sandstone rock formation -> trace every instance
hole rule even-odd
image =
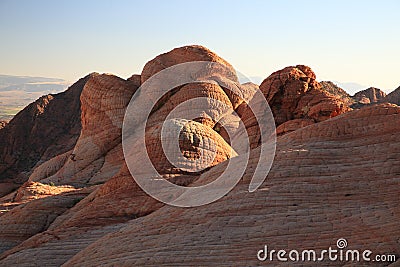
[[[283,69],[266,78],[259,88],[253,84],[240,85],[229,63],[204,47],[190,46],[175,49],[157,57],[146,64],[141,75],[134,75],[126,80],[107,74],[93,74],[85,78],[75,99],[79,103],[79,133],[74,139],[63,137],[60,142],[67,140],[65,147],[54,152],[43,152],[32,165],[24,165],[25,169],[12,168],[16,174],[25,171],[30,180],[9,194],[15,184],[0,186],[4,195],[0,200],[0,266],[180,266],[252,266],[268,263],[257,261],[257,252],[266,245],[272,249],[326,249],[330,246],[335,247],[337,238],[346,238],[352,249],[368,249],[376,253],[400,255],[399,232],[400,205],[398,183],[400,153],[400,107],[390,104],[377,104],[350,111],[345,93],[338,91],[329,91],[326,84],[319,84],[311,68],[300,65]],[[220,63],[230,71],[211,70],[214,82],[203,82],[177,87],[156,103],[146,124],[146,145],[152,162],[163,177],[177,184],[192,186],[201,185],[218,177],[225,169],[231,157],[236,156],[239,161],[244,161],[243,155],[233,150],[225,128],[206,114],[223,115],[221,108],[213,100],[217,100],[236,111],[242,120],[250,137],[251,150],[246,172],[237,186],[223,198],[213,203],[195,208],[179,208],[166,205],[150,197],[135,183],[124,160],[121,142],[121,131],[125,110],[132,96],[144,82],[163,69],[180,63],[206,60]],[[217,156],[212,162],[211,167],[201,172],[187,173],[171,165],[164,155],[160,145],[160,128],[167,115],[178,105],[190,99],[205,96],[210,99],[203,114],[191,121],[177,120],[173,122],[184,125],[179,137],[180,153],[190,160],[199,157],[199,140],[209,140],[216,143]],[[248,192],[249,182],[258,163],[260,152],[259,126],[245,100],[255,90],[261,90],[269,102],[276,119],[278,138],[274,164],[263,185],[253,193]],[[42,98],[42,106],[28,107],[22,114],[32,110],[43,110],[40,116],[50,116],[49,109],[57,96]],[[242,94],[240,98],[225,88],[226,81],[235,84]],[[7,124],[0,134],[10,138]],[[14,143],[5,143],[4,151],[11,151]],[[44,125],[35,123],[33,128],[39,132]],[[10,124],[19,129],[16,118]],[[325,261],[318,265],[338,264]],[[135,168],[141,168],[139,156]],[[274,262],[283,267],[288,263]],[[65,102],[64,107],[70,107],[71,102]]]
[[[57,255],[66,266],[121,265],[151,266],[170,265],[259,265],[256,254],[266,244],[272,249],[325,249],[330,246],[335,248],[338,237],[345,237],[352,249],[369,249],[376,253],[399,253],[398,237],[400,233],[397,218],[400,214],[397,181],[399,170],[394,163],[399,160],[398,152],[400,141],[396,132],[400,130],[400,108],[392,105],[377,105],[347,113],[339,117],[303,128],[281,137],[278,141],[278,150],[273,168],[261,189],[251,194],[247,188],[255,162],[251,161],[243,181],[224,198],[212,204],[192,209],[187,209],[165,206],[139,220],[135,219],[123,224],[115,223],[114,227],[103,228],[97,231],[68,232],[74,237],[58,232],[59,240],[52,238],[46,243],[44,232],[40,242],[32,240],[5,254],[2,264],[42,262],[48,263],[57,262],[51,255]],[[227,162],[218,165],[202,175],[199,181],[209,179],[223,171]],[[67,245],[71,248],[68,252],[61,247]],[[71,258],[78,248],[82,250]],[[275,262],[282,267],[285,263]],[[323,265],[331,265],[326,260]],[[78,205],[85,204],[83,199]],[[251,158],[257,151],[253,150]]]
[[[276,124],[278,126],[288,121],[302,119],[311,122],[320,122],[336,116],[351,110],[349,106],[339,98],[322,89],[322,87],[316,80],[316,75],[309,67],[302,65],[298,65],[293,67],[287,67],[272,74],[261,83],[260,88],[270,105],[275,118]],[[301,127],[302,123],[298,123],[292,122],[290,128],[294,130],[296,125]]]
[[[121,148],[121,131],[123,118],[125,109],[129,102],[131,97],[140,84],[134,81],[127,81],[113,75],[103,74],[93,74],[84,87],[80,98],[82,114],[81,113],[82,130],[74,148],[70,153],[67,159],[63,158],[64,164],[54,162],[57,166],[62,165],[55,173],[50,176],[36,176],[30,180],[41,180],[45,182],[53,182],[57,184],[69,184],[79,186],[86,184],[94,184],[104,182],[118,172],[121,166],[123,159]]]
[[[398,88],[390,93],[385,97],[382,100],[381,98],[381,102],[385,102],[394,104],[399,105],[400,105],[400,87],[398,87]]]
[[[322,90],[326,91],[342,100],[347,106],[351,106],[355,102],[353,98],[343,89],[338,86],[334,83],[330,81],[321,81],[320,84],[322,88]]]
[[[66,91],[60,94],[44,96],[28,106],[14,117],[5,127],[0,130],[0,183],[14,183],[21,184],[27,180],[30,172],[35,165],[39,165],[44,162],[56,156],[73,148],[79,136],[81,128],[80,112],[80,103],[79,98],[83,88],[90,76],[89,74],[74,84]]]
[[[352,98],[355,101],[351,107],[354,108],[360,108],[366,105],[377,103],[381,101],[386,97],[386,93],[379,89],[374,87],[371,87],[356,93]]]
[[[178,64],[187,62],[204,61],[215,62],[228,67],[233,70],[233,67],[226,61],[208,49],[202,46],[193,45],[191,46],[187,46],[174,49],[166,53],[160,55],[155,58],[147,63],[144,67],[141,74],[141,82],[143,83],[149,78],[153,75],[160,71],[164,69]],[[232,79],[237,81],[237,76],[230,76],[226,78]]]
[[[90,188],[78,189],[68,186],[57,186],[38,183],[33,183],[27,182],[14,193],[10,196],[3,198],[4,203],[0,207],[1,211],[0,216],[0,227],[2,230],[0,248],[1,253],[19,244],[32,236],[44,231],[49,227],[53,220],[73,206],[92,191]]]
[[[356,93],[353,97],[354,100],[359,102],[367,104],[370,103],[374,103],[378,102],[384,98],[385,96],[386,98],[386,93],[379,89],[374,87],[371,87]]]

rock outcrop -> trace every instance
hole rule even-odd
[[[399,105],[400,105],[400,87],[398,87],[398,88],[390,93],[379,102],[385,102],[394,104]]]
[[[47,182],[52,182],[58,184],[69,184],[77,186],[100,183],[104,182],[117,173],[122,166],[123,158],[121,146],[121,130],[125,109],[134,93],[140,85],[135,81],[124,80],[113,75],[105,74],[93,74],[85,85],[80,96],[82,129],[79,138],[74,147],[69,153],[68,157],[62,159],[62,164],[56,162],[45,164],[61,166],[52,176],[41,176],[36,175],[32,180]]]
[[[225,60],[220,57],[213,52],[206,48],[202,46],[193,45],[191,46],[186,46],[174,49],[166,53],[160,55],[155,58],[147,63],[144,67],[141,74],[141,82],[143,83],[152,76],[162,70],[175,65],[187,62],[203,61],[214,62],[218,63],[227,67],[233,71],[232,73],[235,73],[232,66]],[[226,78],[238,81],[236,75],[232,75]]]
[[[320,84],[322,88],[322,90],[326,91],[340,99],[348,106],[351,106],[355,102],[353,98],[343,89],[334,83],[330,81],[321,81]]]
[[[62,93],[44,96],[28,106],[16,115],[5,127],[0,130],[0,183],[12,183],[21,184],[26,181],[35,165],[39,165],[44,162],[51,159],[61,153],[71,150],[75,145],[81,130],[81,111],[79,98],[83,88],[90,76],[90,74],[72,85],[69,89]]]
[[[386,97],[386,93],[379,89],[374,87],[371,87],[356,93],[352,98],[355,102],[352,106],[354,108],[360,108],[366,105],[377,103],[384,99]]]
[[[292,120],[305,120],[309,122],[320,122],[344,113],[352,109],[341,100],[341,99],[333,95],[322,89],[320,83],[316,81],[316,75],[309,67],[302,65],[298,65],[293,67],[287,67],[272,74],[261,83],[260,88],[271,107],[277,126],[281,125]],[[296,125],[300,127],[305,123],[291,122],[291,129],[295,130]]]
[[[1,205],[0,220],[1,237],[0,248],[0,253],[12,248],[31,237],[46,230],[56,218],[65,212],[86,196],[93,190],[89,188],[78,189],[68,186],[57,186],[38,183],[32,183],[28,182],[23,185],[11,196],[12,200]]]
[[[376,103],[383,99],[385,96],[386,98],[386,93],[379,89],[374,87],[371,87],[356,93],[353,97],[353,98],[355,101],[367,104],[372,103]]]

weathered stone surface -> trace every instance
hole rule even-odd
[[[5,121],[0,121],[0,129],[4,128],[7,123],[9,122]]]
[[[50,226],[54,219],[73,206],[79,201],[89,194],[90,188],[80,189],[76,189],[72,187],[64,186],[59,187],[50,185],[46,185],[39,183],[28,183],[19,188],[17,192],[13,194],[12,202],[6,202],[0,205],[1,212],[0,215],[0,227],[1,231],[0,248],[1,253],[19,244],[32,236],[44,231]]]
[[[280,125],[276,128],[276,132],[278,136],[291,132],[304,127],[307,126],[311,125],[315,123],[313,120],[307,119],[295,119],[286,122]]]
[[[38,177],[33,177],[34,180],[41,180],[46,183],[51,182],[58,184],[71,184],[78,185],[87,184],[92,184],[105,181],[117,173],[122,165],[123,157],[121,147],[121,130],[125,109],[134,93],[140,85],[134,80],[127,81],[115,76],[107,74],[93,74],[86,84],[82,92],[80,99],[82,107],[82,130],[78,140],[74,148],[70,153],[67,159],[63,158],[64,164],[55,173],[50,176]],[[52,162],[45,165],[55,165],[60,166],[59,162]]]
[[[323,90],[320,84],[316,81],[316,77],[313,71],[309,67],[302,65],[298,65],[294,67],[287,67],[279,71],[275,72],[265,79],[260,86],[260,90],[262,91],[270,105],[275,118],[276,124],[278,126],[285,122],[295,119],[308,119],[318,123],[351,110],[342,100]]]
[[[266,245],[271,249],[326,249],[330,246],[336,249],[336,240],[342,237],[346,238],[351,249],[369,249],[376,253],[399,253],[400,226],[397,219],[400,215],[397,177],[400,171],[395,163],[400,159],[400,139],[396,133],[400,130],[400,107],[382,105],[363,108],[323,122],[306,127],[285,135],[278,140],[278,149],[274,165],[262,188],[251,194],[247,189],[255,161],[251,160],[243,181],[224,198],[212,204],[192,209],[184,209],[165,206],[138,221],[134,220],[123,228],[98,240],[77,254],[64,265],[71,266],[111,265],[115,264],[156,266],[165,265],[260,265],[256,253]],[[202,175],[201,179],[211,179],[224,169],[225,162]],[[4,258],[3,263],[13,263],[21,253]],[[325,260],[324,265],[338,265]]]
[[[226,61],[208,49],[202,46],[194,45],[186,46],[174,49],[166,53],[160,55],[148,62],[144,67],[141,74],[141,82],[143,83],[147,80],[152,76],[162,70],[177,64],[189,62],[200,61],[204,61],[215,62],[225,66],[231,70],[234,75],[227,77],[232,80],[237,80],[236,73],[231,65]]]

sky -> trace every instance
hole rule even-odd
[[[265,78],[275,71],[291,65],[304,64],[310,66],[316,74],[318,80],[326,80],[358,83],[367,87],[374,86],[389,92],[400,86],[400,77],[398,67],[400,60],[399,46],[400,42],[400,1],[337,0],[333,1],[267,1],[237,1],[233,0],[195,1],[160,0],[136,1],[67,0],[63,1],[32,0],[0,0],[0,74],[57,77],[73,82],[91,72],[110,73],[126,78],[141,71],[145,63],[159,54],[180,46],[197,44],[205,46],[227,60],[239,71],[249,77],[256,76]]]

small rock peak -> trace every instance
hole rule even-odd
[[[386,98],[386,93],[379,89],[374,87],[371,87],[356,93],[353,97],[353,98],[355,101],[359,101],[363,100],[364,102],[368,102],[369,99],[369,103],[374,103],[378,102],[384,98],[385,96]]]

